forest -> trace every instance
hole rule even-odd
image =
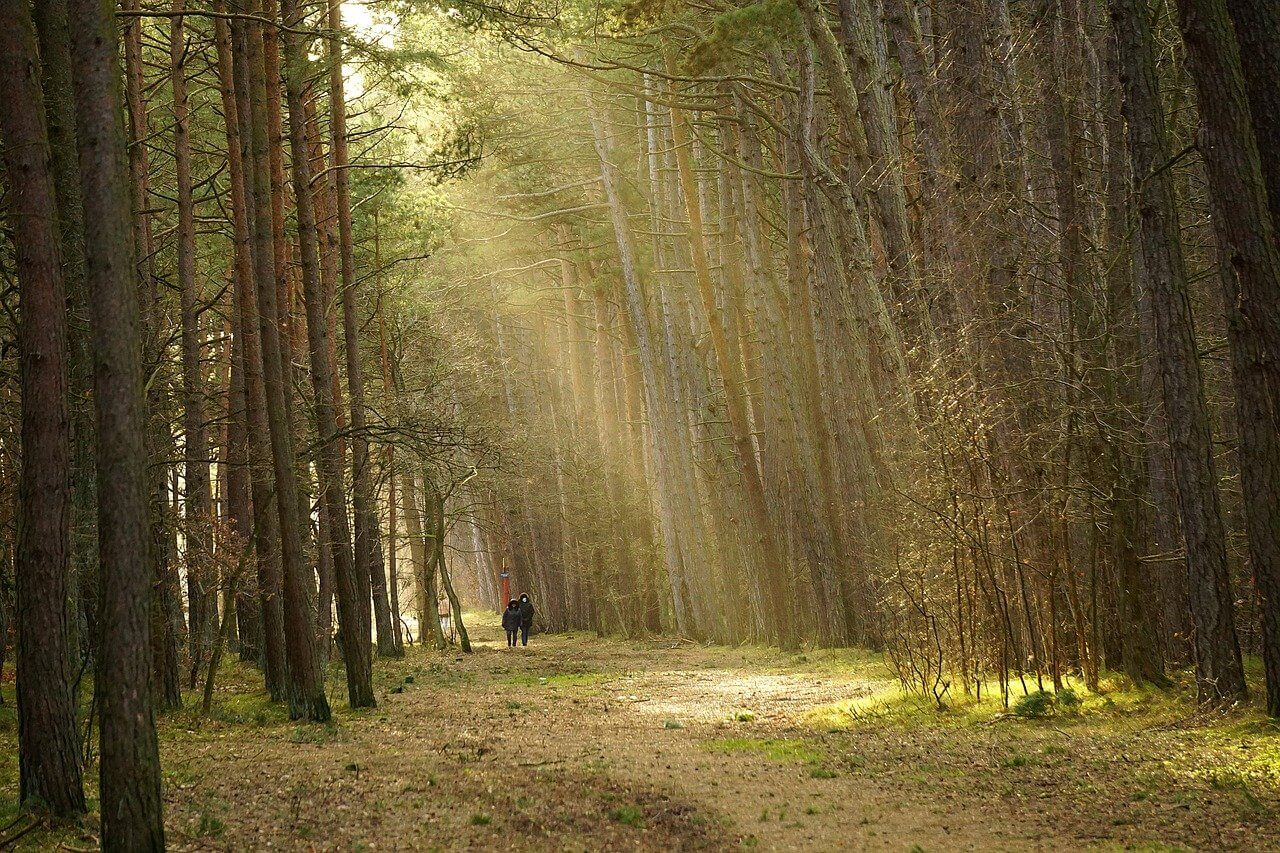
[[[0,849],[949,849],[1280,849],[1280,2],[1261,0],[0,0]]]

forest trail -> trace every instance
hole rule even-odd
[[[1137,708],[1125,726],[1084,721],[946,720],[928,712],[900,719],[875,714],[876,696],[897,694],[874,659],[854,653],[820,652],[797,655],[769,649],[708,647],[662,638],[627,642],[581,633],[534,636],[529,647],[507,651],[496,622],[485,615],[472,627],[476,653],[438,655],[412,648],[404,661],[384,662],[376,677],[380,708],[363,714],[343,709],[331,726],[295,725],[259,697],[236,696],[243,686],[227,683],[217,721],[183,722],[185,712],[166,717],[161,726],[170,842],[178,849],[608,849],[962,849],[1280,849],[1274,779],[1262,786],[1247,775],[1199,777],[1194,773],[1221,732],[1224,753],[1247,741],[1189,720],[1161,722]],[[1231,757],[1218,752],[1211,763],[1231,768]],[[1251,745],[1276,749],[1275,735]],[[863,714],[842,711],[854,699]]]

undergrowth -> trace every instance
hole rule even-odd
[[[1027,678],[1026,690],[1015,679],[1007,697],[1001,695],[998,683],[983,683],[981,694],[957,695],[947,707],[940,709],[933,700],[904,690],[892,682],[861,696],[811,709],[804,721],[814,729],[831,733],[852,733],[871,729],[901,733],[943,730],[948,738],[989,744],[993,737],[1004,754],[996,760],[1001,769],[1014,771],[1043,764],[1041,759],[1028,756],[1027,750],[1050,756],[1070,750],[1073,741],[1112,745],[1117,752],[1138,751],[1160,779],[1205,785],[1236,797],[1242,812],[1280,816],[1280,807],[1274,806],[1280,793],[1280,721],[1266,717],[1258,700],[1264,693],[1260,677],[1253,679],[1253,702],[1227,708],[1210,708],[1197,704],[1191,671],[1173,672],[1173,687],[1165,690],[1134,683],[1117,673],[1105,673],[1096,692],[1088,690],[1079,678],[1066,678],[1060,691]],[[1257,676],[1257,663],[1250,660],[1248,670]]]

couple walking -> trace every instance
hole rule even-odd
[[[506,632],[508,647],[515,647],[518,632],[523,646],[527,646],[529,632],[532,626],[534,613],[534,608],[528,593],[523,593],[518,600],[512,599],[503,613],[502,620],[503,627]]]

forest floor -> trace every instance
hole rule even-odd
[[[1280,849],[1280,731],[1251,708],[1207,715],[1179,695],[1115,689],[1070,712],[1029,720],[989,702],[946,711],[904,696],[877,657],[851,652],[792,653],[754,647],[708,647],[662,638],[626,641],[579,633],[534,636],[528,648],[506,649],[495,619],[476,616],[473,655],[412,650],[404,660],[378,662],[378,708],[357,713],[345,708],[340,676],[330,679],[336,721],[327,725],[293,724],[255,688],[255,671],[238,663],[228,665],[210,718],[188,709],[161,719],[168,840],[172,849],[416,849],[715,850],[728,848],[921,850],[990,849]],[[11,683],[0,711],[0,826],[8,824],[17,787]],[[18,846],[89,849],[95,837],[85,828],[29,833]],[[24,824],[0,831],[0,846]]]

